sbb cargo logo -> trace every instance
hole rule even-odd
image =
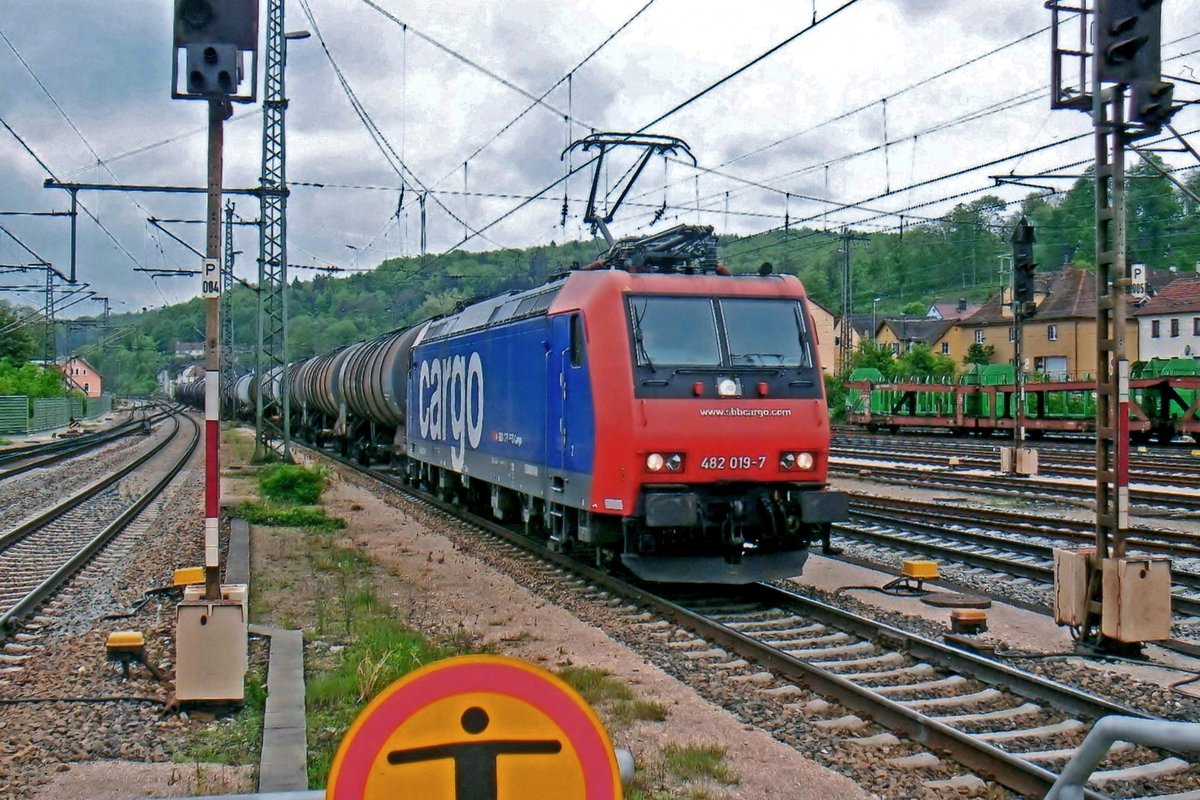
[[[473,351],[468,358],[460,355],[438,359],[422,360],[418,370],[418,424],[421,437],[435,441],[449,442],[451,446],[451,464],[454,469],[461,470],[464,464],[466,446],[476,450],[481,440],[484,410],[484,382],[481,357]]]

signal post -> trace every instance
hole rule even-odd
[[[221,585],[219,449],[220,439],[220,385],[221,205],[223,170],[223,124],[232,114],[232,102],[252,103],[256,98],[259,0],[175,0],[172,98],[206,101],[208,110],[208,170],[205,256],[201,273],[206,314],[205,397],[204,587],[188,586],[177,610],[177,655],[176,698],[181,702],[242,702],[247,656],[246,586]],[[250,89],[239,93],[249,61]]]
[[[1129,365],[1126,353],[1126,296],[1132,285],[1127,273],[1125,206],[1125,151],[1132,141],[1159,133],[1173,115],[1173,85],[1161,80],[1161,0],[1095,0],[1094,4],[1046,1],[1052,13],[1052,108],[1067,108],[1090,113],[1095,131],[1097,351],[1096,402],[1096,541],[1093,549],[1055,551],[1055,619],[1076,631],[1078,647],[1109,652],[1137,652],[1142,642],[1169,639],[1171,618],[1170,571],[1168,559],[1125,556],[1125,538],[1129,523]],[[1078,49],[1060,46],[1059,25],[1069,22],[1072,14],[1079,24]],[[1094,50],[1086,51],[1089,29],[1094,31]],[[1068,68],[1073,59],[1078,71]]]
[[[1010,301],[1013,317],[1014,366],[1013,417],[1013,443],[1011,447],[1001,448],[1001,471],[1010,474],[1024,476],[1036,475],[1038,471],[1037,450],[1025,446],[1025,403],[1024,358],[1022,350],[1024,318],[1035,299],[1034,277],[1036,265],[1033,261],[1034,229],[1023,216],[1013,232],[1013,264]]]

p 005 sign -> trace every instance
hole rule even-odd
[[[202,296],[206,298],[219,297],[221,290],[221,286],[219,266],[219,260],[215,259],[204,259],[202,273]]]

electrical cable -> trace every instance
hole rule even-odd
[[[635,133],[640,133],[675,114],[769,57],[800,37],[858,2],[858,0],[847,0],[842,5],[753,59],[742,66],[683,101],[640,128]],[[532,202],[532,199],[523,201],[480,229],[477,233],[468,236],[442,253],[438,259],[449,255],[475,236],[488,230],[519,211]],[[595,161],[595,156],[545,187],[532,197],[537,198]],[[307,0],[300,0],[303,5],[307,6]],[[370,4],[372,0],[362,0]]]
[[[130,259],[133,264],[140,267],[140,263],[133,255],[99,219],[96,215],[80,201],[77,206],[86,213],[117,247]],[[36,153],[31,147],[1,116],[0,123],[18,142],[33,159],[56,181],[58,180],[54,173]]]
[[[54,96],[2,30],[0,28],[0,37],[9,48],[30,76],[50,101],[72,130],[96,160],[96,164],[104,169],[115,182],[120,185],[121,181],[97,152],[90,142]],[[149,216],[149,213],[130,192],[122,193],[142,212]]]
[[[553,91],[565,82],[570,86],[572,76],[595,56],[644,13],[657,0],[647,0],[635,13],[569,70],[540,96],[468,156],[466,160],[472,160],[497,140],[523,118]],[[577,121],[572,117],[573,112],[570,91],[568,91],[568,110],[562,116],[567,122],[569,131],[571,125]],[[435,188],[452,175],[453,171],[433,184]],[[578,121],[584,127],[595,127],[587,123]]]
[[[768,58],[809,32],[857,3],[860,0],[846,0],[840,6],[819,19],[815,19],[809,25],[775,45],[732,72],[726,75],[654,119],[637,129],[636,133],[641,133],[670,117]]]
[[[333,55],[320,31],[310,6],[307,0],[299,0],[302,9],[343,90],[360,120],[367,129],[373,140],[389,165],[402,181],[415,183],[424,192],[428,191],[426,186],[412,171],[402,159],[373,120],[353,90]],[[450,218],[474,232],[474,229],[461,219],[435,196],[433,200]],[[497,243],[484,237],[487,241],[500,248]],[[480,235],[482,231],[475,231],[475,235]],[[363,0],[369,4],[371,0]]]

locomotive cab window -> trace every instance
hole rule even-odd
[[[765,398],[820,395],[806,313],[800,299],[733,297],[630,296],[628,300],[629,326],[638,397],[716,397],[716,377],[696,377],[747,374]]]
[[[583,364],[585,337],[581,315],[577,313],[571,316],[570,329],[570,362],[572,367],[580,368]]]
[[[706,298],[660,297],[633,297],[630,302],[637,365],[651,367],[662,365],[693,367],[722,367],[721,353],[712,301]]]
[[[731,366],[773,366],[798,368],[812,366],[803,343],[803,317],[796,301],[787,300],[724,298],[719,301],[726,335]]]

